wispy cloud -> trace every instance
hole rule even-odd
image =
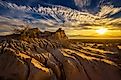
[[[102,6],[101,7],[101,8],[99,12],[98,11],[97,16],[104,17],[110,17],[110,16],[115,14],[121,11],[121,8],[120,7],[116,8],[112,5],[104,5]]]
[[[58,28],[61,27],[66,30],[93,30],[98,27],[102,27],[101,26],[109,28],[110,30],[116,29],[120,29],[121,22],[121,18],[114,18],[116,19],[109,17],[109,16],[113,15],[119,12],[121,12],[121,8],[114,8],[114,7],[110,5],[111,6],[102,6],[98,14],[94,15],[86,12],[82,12],[68,8],[60,6],[48,7],[42,7],[38,6],[38,8],[27,6],[16,5],[16,4],[4,2],[5,3],[1,2],[0,1],[0,5],[4,8],[9,9],[5,11],[7,12],[5,13],[3,12],[1,16],[4,16],[4,19],[1,18],[0,20],[0,24],[3,26],[13,26],[15,27],[23,25],[24,21],[27,23],[28,22],[33,27],[39,27],[43,30],[53,30]],[[10,18],[12,19],[9,19]],[[110,28],[109,27],[110,25]]]

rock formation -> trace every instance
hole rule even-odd
[[[49,31],[42,32],[37,28],[33,28],[35,29],[28,29],[23,31],[18,34],[14,34],[1,37],[0,38],[0,80],[121,80],[121,66],[120,57],[117,53],[113,54],[112,52],[104,51],[102,52],[98,50],[94,50],[88,47],[84,47],[80,44],[75,44],[71,42],[70,41],[65,34],[63,30],[59,29],[55,32],[47,32]]]
[[[64,30],[63,31],[60,27],[56,32],[52,32],[46,31],[40,34],[40,37],[51,39],[55,39],[54,40],[56,39],[59,40],[67,40],[68,38],[65,33]]]

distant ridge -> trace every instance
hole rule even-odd
[[[68,38],[65,33],[63,29],[62,31],[62,28],[60,28],[55,32],[51,32],[47,31],[41,32],[39,28],[25,28],[27,29],[19,30],[15,30],[15,33],[8,35],[4,36],[0,36],[0,39],[21,39],[34,38],[39,38],[52,39],[60,40],[65,39],[65,40],[68,39]]]

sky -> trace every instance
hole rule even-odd
[[[53,1],[49,0],[46,1],[42,0],[41,1],[37,0],[38,1],[30,0],[26,1],[4,0],[0,0],[0,35],[5,35],[12,34],[14,29],[16,28],[20,29],[24,26],[28,25],[32,27],[39,27],[41,31],[45,31],[46,30],[51,31],[55,31],[60,27],[65,30],[66,35],[71,39],[103,39],[107,38],[116,39],[121,39],[121,5],[120,0],[73,0],[68,0],[68,2],[64,3],[65,2],[64,0],[60,0],[59,2],[56,0]]]
[[[67,32],[66,32],[68,36],[72,39],[76,39],[74,38],[79,39],[121,39],[121,30],[108,30],[103,34],[98,33],[97,31],[98,29],[97,30],[93,29],[88,30],[84,29],[80,29],[82,30],[67,30]],[[101,28],[102,28],[102,27],[101,26]],[[103,28],[104,28],[104,27],[103,26]]]

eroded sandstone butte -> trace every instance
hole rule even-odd
[[[119,58],[120,57],[118,53],[115,53],[116,58],[114,58],[113,53],[104,51],[103,50],[104,54],[100,51],[92,51],[85,47],[81,47],[81,45],[72,43],[65,34],[63,30],[59,29],[55,32],[47,32],[49,31],[42,32],[37,28],[31,28],[33,29],[28,29],[18,34],[13,34],[5,36],[0,37],[0,80],[121,80],[121,62]],[[108,56],[110,54],[113,56]]]

